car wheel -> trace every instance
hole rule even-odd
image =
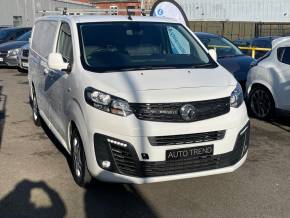
[[[259,119],[266,120],[270,118],[274,115],[274,112],[275,106],[273,98],[271,94],[266,88],[262,87],[256,87],[250,92],[250,96],[249,101],[251,111],[254,117],[258,118]]]
[[[72,173],[75,181],[79,186],[84,187],[90,183],[92,179],[91,175],[90,175],[87,167],[85,155],[82,141],[78,132],[76,129],[74,129],[71,136],[71,149]]]
[[[36,95],[34,87],[32,90],[32,114],[34,123],[36,126],[40,126],[41,125],[41,121],[39,111]]]

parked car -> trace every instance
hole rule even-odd
[[[0,30],[11,27],[12,26],[4,25],[0,25]]]
[[[242,53],[240,49],[238,48],[232,43],[224,37],[219,35],[208,33],[200,32],[196,32],[195,34],[202,42],[205,46],[209,49],[215,48],[217,53],[217,61],[225,68],[234,75],[241,85],[243,89],[244,91],[247,78],[247,75],[251,65],[254,59]]]
[[[266,48],[271,49],[272,47],[272,41],[278,38],[281,38],[278,36],[269,36],[265,37],[260,37],[253,39],[252,44],[251,42],[251,47],[260,48]],[[256,51],[255,58],[258,59],[265,55],[268,52],[266,51]]]
[[[235,45],[238,47],[247,47],[251,46],[252,40],[253,39],[236,39],[238,40],[234,40],[233,43]]]
[[[21,48],[19,52],[17,57],[18,63],[18,67],[20,70],[20,71],[22,70],[27,71],[28,69],[28,63],[29,51],[29,47],[30,47],[29,43],[28,43],[21,47]]]
[[[286,37],[273,40],[273,47],[271,51],[265,56],[256,62],[256,65],[252,67],[250,71],[248,76],[247,87],[247,91],[249,98],[249,104],[252,114],[256,117],[260,119],[267,119],[272,118],[276,111],[289,113],[290,111],[290,41],[290,37]]]
[[[240,47],[251,47],[252,39],[236,39],[238,40],[234,40],[233,43],[235,46]],[[241,49],[242,52],[246,55],[251,56],[251,51],[249,50]]]
[[[19,37],[14,41],[10,41],[2,44],[0,44],[0,66],[18,66],[18,61],[17,57],[21,47],[26,44],[27,44],[31,35],[31,31],[29,31]]]
[[[9,28],[5,28],[0,30],[0,44],[10,41],[12,41],[16,39],[25,33],[32,30],[31,29],[30,27],[11,27]]]
[[[170,19],[149,17],[60,16],[44,17],[37,20],[34,27],[30,49],[28,74],[34,124],[40,125],[40,116],[71,155],[72,173],[77,184],[83,186],[93,177],[103,181],[130,183],[147,183],[189,178],[231,172],[240,167],[246,159],[249,140],[249,121],[241,87],[230,73],[214,61],[209,52],[186,26]]]

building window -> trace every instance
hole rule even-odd
[[[118,15],[118,6],[112,5],[110,7],[110,15]]]
[[[13,26],[18,27],[18,26],[22,26],[23,24],[22,16],[13,16]]]

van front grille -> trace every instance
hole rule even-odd
[[[191,122],[203,120],[212,118],[220,116],[225,114],[230,111],[230,97],[225,98],[203,101],[194,102],[176,103],[154,103],[150,104],[142,103],[130,103],[130,107],[131,107],[135,115],[138,119],[146,121],[169,122]],[[189,120],[185,120],[181,115],[180,110],[184,105],[192,105],[195,109],[195,117]]]
[[[200,133],[191,134],[179,135],[162,136],[152,137],[148,137],[148,139],[151,145],[156,146],[166,146],[173,145],[190,144],[206,142],[215,141],[223,139],[225,135],[226,130],[221,130],[223,131],[216,131]]]

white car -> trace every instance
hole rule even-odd
[[[53,17],[43,17],[36,21],[33,31],[29,59],[29,73],[30,95],[33,105],[33,117],[35,124],[40,125],[40,115],[71,156],[73,177],[78,185],[83,186],[93,177],[103,181],[129,183],[148,183],[204,176],[232,172],[241,166],[246,160],[249,141],[249,121],[241,87],[230,73],[218,64],[194,34],[186,27],[174,20],[154,17],[84,16],[57,16]]]
[[[258,60],[256,64],[250,70],[248,75],[247,84],[247,90],[249,103],[252,114],[256,117],[260,119],[267,119],[272,118],[276,111],[284,113],[289,114],[290,110],[290,41],[290,37],[286,37],[282,38],[278,38],[272,42],[272,50],[265,55],[265,56]]]

